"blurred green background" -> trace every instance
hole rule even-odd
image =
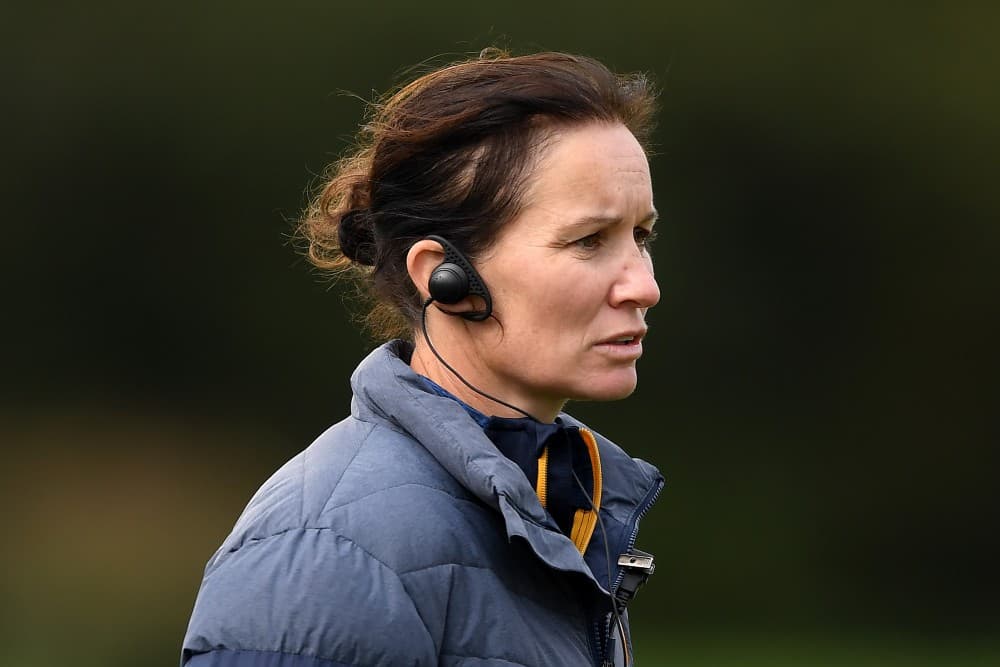
[[[346,316],[340,289],[320,283],[286,240],[315,175],[348,146],[364,109],[361,101],[405,78],[408,66],[501,44],[520,52],[547,49],[587,53],[622,71],[646,70],[663,88],[652,166],[661,233],[654,255],[664,299],[650,314],[652,329],[635,397],[616,404],[575,404],[570,410],[665,472],[669,485],[645,524],[639,546],[658,555],[658,571],[633,606],[638,655],[642,665],[1000,665],[998,437],[1000,198],[1000,10],[996,4],[721,2],[484,4],[438,0],[426,3],[39,3],[2,9],[3,147],[2,337],[0,503],[5,535],[0,557],[0,665],[174,665],[204,564],[262,479],[348,411],[348,374],[370,346]]]

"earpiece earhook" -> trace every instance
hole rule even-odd
[[[469,321],[484,321],[492,315],[492,301],[490,293],[481,277],[465,255],[444,238],[436,235],[430,235],[425,238],[441,244],[445,254],[444,261],[434,269],[428,282],[428,290],[432,299],[443,304],[454,304],[469,296],[477,296],[484,300],[483,310],[460,313],[456,313]]]

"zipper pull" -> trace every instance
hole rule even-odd
[[[619,556],[617,563],[620,569],[620,579],[617,590],[613,591],[614,598],[619,614],[623,613],[628,604],[635,595],[639,587],[643,585],[655,570],[654,559],[653,555],[634,548]]]

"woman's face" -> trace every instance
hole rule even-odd
[[[502,398],[540,417],[552,417],[568,399],[603,400],[624,398],[636,388],[636,361],[641,355],[646,311],[660,300],[647,243],[656,217],[647,160],[641,146],[626,127],[616,124],[590,124],[559,131],[545,149],[530,179],[524,207],[519,216],[504,227],[496,243],[476,264],[492,295],[495,315],[503,327],[490,320],[471,339],[482,380]]]

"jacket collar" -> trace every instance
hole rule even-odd
[[[605,546],[597,534],[584,558],[542,507],[533,488],[517,465],[502,454],[485,435],[481,427],[457,401],[434,393],[409,366],[412,344],[397,339],[376,348],[357,368],[351,379],[353,392],[352,415],[364,421],[385,421],[419,441],[447,472],[478,499],[502,513],[509,539],[519,537],[525,540],[540,559],[552,568],[584,574],[603,594],[609,589],[606,575],[596,579],[592,570],[602,574],[606,571]],[[631,546],[638,520],[655,498],[663,483],[660,473],[650,464],[629,457],[609,441],[598,438],[605,478],[605,497],[600,514],[609,534],[608,550],[612,555],[612,570],[616,570],[615,556]],[[571,425],[583,426],[564,413],[560,418]]]

